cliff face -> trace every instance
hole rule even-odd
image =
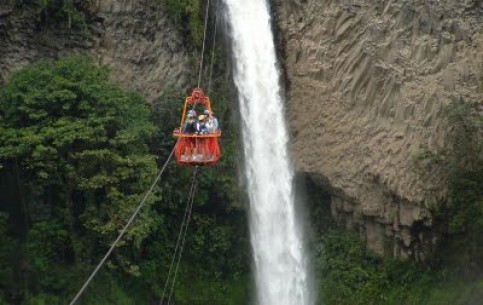
[[[437,241],[430,229],[433,221],[429,209],[430,205],[445,198],[446,194],[444,174],[422,179],[414,165],[413,158],[424,146],[435,152],[444,146],[448,129],[442,117],[442,109],[456,97],[462,97],[466,100],[483,102],[483,1],[371,0],[275,0],[276,18],[284,46],[287,87],[287,106],[288,120],[293,136],[291,146],[297,171],[306,174],[316,183],[330,191],[332,216],[347,227],[358,230],[367,240],[369,247],[377,253],[405,258],[423,259]]]
[[[128,88],[141,91],[152,101],[167,86],[181,87],[185,85],[189,76],[188,66],[188,55],[182,43],[182,37],[170,22],[159,2],[147,0],[143,1],[121,0],[96,0],[85,2],[89,8],[90,20],[86,30],[70,29],[66,26],[58,27],[42,23],[38,13],[31,7],[25,5],[21,8],[0,4],[0,79],[8,77],[11,73],[30,63],[43,59],[72,54],[88,54],[96,58],[99,64],[108,64],[113,70],[112,77],[114,81]]]
[[[430,179],[422,179],[411,160],[424,147],[436,151],[444,146],[447,130],[441,115],[442,110],[455,96],[474,101],[483,101],[483,2],[479,0],[453,1],[415,0],[273,0],[282,42],[287,85],[287,111],[292,137],[292,149],[297,171],[310,177],[313,182],[330,191],[332,216],[345,226],[359,231],[366,238],[371,249],[382,254],[423,259],[436,241],[430,230],[433,221],[428,207],[446,197],[445,175],[432,175]],[[91,20],[85,32],[44,25],[33,8],[14,9],[0,3],[0,83],[12,73],[31,62],[71,54],[88,54],[111,67],[113,80],[125,87],[141,91],[152,101],[166,86],[183,87],[191,76],[188,66],[189,54],[184,47],[181,36],[171,24],[159,2],[148,0],[89,0]]]

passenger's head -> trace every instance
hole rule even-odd
[[[198,118],[199,121],[204,121],[205,117],[205,115],[200,115]]]

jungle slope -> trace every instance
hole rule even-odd
[[[182,102],[197,76],[199,45],[203,1],[186,1],[180,6],[168,6],[181,2],[151,0],[141,1],[70,1],[66,0],[26,1],[7,0],[0,3],[0,304],[19,305],[65,304],[69,302],[101,259],[137,205],[175,144],[171,131],[177,126]],[[177,304],[244,304],[250,295],[249,249],[245,210],[241,207],[236,172],[236,130],[232,125],[227,68],[217,51],[211,95],[223,133],[223,155],[216,167],[199,170],[198,185],[189,232],[177,276],[177,282],[171,301]],[[142,211],[140,217],[83,295],[78,304],[158,304],[163,293],[191,184],[192,168],[183,168],[170,161],[161,182]]]

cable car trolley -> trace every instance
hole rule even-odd
[[[174,137],[178,138],[175,148],[174,157],[178,164],[192,166],[203,166],[207,165],[212,166],[216,164],[220,157],[221,151],[218,139],[221,135],[221,131],[219,128],[218,121],[213,114],[209,97],[205,95],[202,89],[198,88],[194,88],[189,96],[185,100],[180,123],[180,127],[176,128],[173,133]]]

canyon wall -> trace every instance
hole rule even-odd
[[[0,79],[5,79],[13,72],[30,63],[44,59],[73,54],[88,54],[95,58],[99,64],[107,64],[112,70],[113,81],[127,88],[140,91],[151,101],[166,87],[183,87],[191,77],[188,68],[189,55],[183,43],[183,37],[173,25],[160,2],[148,0],[89,0],[82,3],[88,7],[89,20],[86,25],[73,25],[70,29],[66,23],[61,26],[50,24],[43,21],[37,6],[25,4],[19,7],[0,3]]]
[[[454,99],[483,102],[483,1],[372,0],[274,0],[274,9],[283,55],[287,87],[287,117],[292,133],[291,147],[297,172],[308,176],[317,185],[328,190],[331,196],[331,214],[342,225],[358,231],[367,241],[369,248],[380,254],[401,258],[424,260],[438,241],[438,235],[432,230],[433,218],[429,208],[446,199],[445,173],[420,174],[412,159],[425,148],[435,152],[444,147],[449,132],[441,111]]]
[[[292,136],[291,147],[297,172],[307,176],[318,186],[330,192],[331,214],[340,224],[357,231],[366,239],[370,248],[377,253],[402,258],[424,259],[437,242],[438,235],[434,233],[430,208],[446,198],[445,173],[420,174],[413,161],[415,155],[425,148],[435,152],[445,146],[448,130],[441,111],[456,97],[483,103],[483,0],[272,0],[281,56],[285,75],[287,94],[287,118]],[[141,91],[151,102],[167,87],[183,88],[196,76],[188,69],[191,53],[184,46],[183,37],[170,21],[160,2],[149,0],[85,0],[89,10],[89,21],[83,30],[45,23],[33,5],[24,5],[20,8],[0,2],[0,83],[13,72],[30,63],[49,58],[72,54],[90,54],[100,63],[111,66],[113,81],[131,89]]]

